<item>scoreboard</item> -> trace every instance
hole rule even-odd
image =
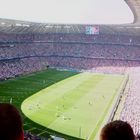
[[[86,26],[85,29],[85,33],[90,35],[99,34],[99,26]]]

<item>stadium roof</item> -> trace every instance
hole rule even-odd
[[[38,23],[23,21],[14,20],[6,19],[0,19],[0,32],[3,33],[13,33],[17,34],[40,33],[40,34],[47,33],[85,33],[85,26],[87,26],[88,25],[76,24],[52,24],[42,23]],[[119,34],[136,35],[140,35],[140,0],[125,0],[129,6],[132,10],[135,18],[134,23],[127,24],[113,25],[98,25],[100,28],[100,33],[103,34]]]
[[[8,18],[17,20],[30,21],[42,23],[46,23],[69,24],[117,24],[132,23],[134,19],[133,13],[132,12],[128,6],[124,1],[124,0],[76,0],[11,0],[13,1],[5,0],[0,0],[0,17],[3,18]]]

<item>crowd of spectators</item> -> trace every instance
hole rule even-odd
[[[1,80],[5,80],[9,78],[13,78],[20,75],[27,74],[33,72],[40,71],[44,69],[48,66],[48,61],[47,63],[46,59],[42,58],[31,57],[29,58],[25,58],[19,59],[21,58],[15,59],[2,61],[2,63],[0,60],[0,78]]]
[[[80,57],[97,58],[111,59],[134,60],[140,60],[140,51],[139,47],[133,46],[126,46],[128,47],[121,45],[109,45],[99,44],[101,45],[93,44],[83,44],[81,43],[77,44],[69,43],[67,44],[63,43],[59,43],[49,44],[45,43],[38,46],[37,44],[33,44],[36,46],[36,51],[40,49],[40,47],[42,47],[43,53],[41,53],[37,55],[52,56],[67,56]],[[31,45],[30,46],[31,48]]]
[[[45,57],[50,56],[70,56],[77,57],[96,58],[112,59],[131,60],[140,60],[140,51],[139,47],[133,46],[126,46],[128,47],[121,45],[103,45],[81,44],[75,44],[71,43],[67,44],[63,43],[32,43],[28,44],[17,44],[13,46],[0,46],[0,60],[3,59],[10,59],[19,57],[36,56],[41,56]]]
[[[140,85],[139,87],[140,81],[140,67],[131,67],[133,68],[129,69],[129,75],[130,81],[129,79],[130,84],[129,82],[129,87],[125,101],[122,112],[121,113],[120,119],[125,120],[123,121],[128,121],[131,125],[132,126],[135,133],[136,134],[140,134],[140,95],[139,90],[140,92]]]
[[[124,73],[129,66],[135,63],[139,66],[140,54],[140,50],[139,46],[132,44],[131,45],[132,39],[131,41],[127,38],[130,42],[129,41],[130,45],[126,46],[124,43],[126,39],[124,37],[124,42],[115,45],[111,44],[88,44],[76,42],[74,44],[75,38],[72,39],[72,35],[66,36],[51,35],[46,37],[42,35],[38,35],[40,38],[38,39],[44,38],[44,42],[34,41],[33,41],[37,35],[32,37],[32,35],[28,36],[27,35],[21,36],[14,35],[17,41],[24,41],[22,42],[7,44],[0,44],[0,67],[1,65],[0,74],[0,79],[5,79],[9,77],[14,77],[14,76],[33,72],[45,69],[49,65],[55,67],[61,67],[74,68],[80,70],[91,70],[97,72],[122,73]],[[96,38],[93,40],[99,41],[96,36],[89,36],[89,40],[87,42],[93,38]],[[79,34],[75,37],[80,40]],[[24,42],[26,39],[32,42]],[[83,36],[83,39],[88,37]],[[52,42],[51,39],[54,41],[56,42]],[[109,39],[111,39],[111,35],[110,37]],[[69,43],[68,41],[69,38]]]
[[[81,70],[89,70],[94,72],[109,73],[116,73],[123,74],[129,72],[131,84],[130,89],[127,94],[126,100],[123,109],[121,113],[121,119],[129,122],[132,126],[134,130],[135,134],[140,133],[140,106],[139,99],[140,101],[140,96],[138,92],[140,89],[139,85],[140,81],[140,73],[139,75],[140,67],[140,41],[138,37],[127,36],[95,35],[95,36],[71,34],[67,35],[63,34],[59,35],[60,34],[32,35],[33,34],[27,35],[6,35],[0,34],[0,79],[5,79],[42,70],[45,69],[49,65],[53,67],[66,68]],[[25,136],[27,136],[27,140],[40,140],[40,138],[29,133],[26,133]]]
[[[86,43],[90,42],[95,43],[103,43],[122,44],[122,43],[125,44],[129,45],[134,44],[140,44],[139,36],[133,35],[134,36],[130,35],[112,34],[107,34],[93,35],[89,35],[81,33],[82,34],[78,33],[79,34],[73,33],[68,34],[66,33],[49,33],[35,34],[30,33],[24,34],[17,34],[11,33],[8,34],[4,33],[0,33],[0,42],[34,42],[38,41],[40,42],[44,41],[47,42],[82,42]]]
[[[24,140],[54,140],[50,138],[41,137],[31,133],[32,132],[25,131],[24,134]]]

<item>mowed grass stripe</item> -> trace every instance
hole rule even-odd
[[[102,116],[107,107],[109,102],[113,97],[113,96],[116,92],[123,78],[122,76],[102,75],[98,75],[87,73],[83,73],[75,76],[71,77],[56,84],[37,93],[26,100],[24,102],[22,105],[22,109],[25,114],[32,120],[44,126],[52,129],[72,136],[84,138],[88,137],[94,129],[95,129],[98,122]],[[63,116],[68,118],[72,118],[69,120],[64,120]],[[82,129],[82,132],[80,136],[79,135],[79,129]],[[93,103],[93,106],[89,105],[89,101]],[[60,118],[55,116],[60,115]]]
[[[102,87],[98,87],[101,88],[103,88],[104,87],[104,90],[106,86],[106,88],[109,88],[104,91],[106,91],[105,97],[107,97],[111,99],[107,101],[106,99],[106,106],[102,106],[105,107],[102,113],[102,116],[101,114],[99,119],[98,117],[98,120],[95,126],[96,126],[91,132],[89,135],[88,139],[92,139],[91,140],[95,139],[95,135],[97,138],[97,136],[100,132],[101,129],[103,125],[102,125],[105,120],[111,112],[108,111],[112,111],[113,105],[115,104],[116,100],[120,93],[120,89],[122,88],[122,84],[124,83],[125,77],[123,76],[111,77],[113,76],[110,76],[106,77],[106,80],[110,82],[107,83],[105,80],[104,82],[106,83],[102,83]],[[98,138],[99,140],[99,135]]]
[[[55,69],[48,69],[43,71],[34,73],[35,74],[30,74],[25,76],[21,76],[13,79],[11,79],[4,81],[0,81],[0,102],[9,102],[12,97],[12,104],[14,104],[20,111],[21,107],[21,104],[25,99],[43,89],[51,85],[67,78],[78,74],[78,72],[66,71],[59,71]],[[42,129],[46,129],[46,128],[32,121],[25,116],[21,110],[22,118],[23,116],[23,121],[24,123],[28,123],[30,128],[37,127],[35,128]],[[37,82],[38,80],[39,86],[34,85],[34,82]],[[42,136],[48,137],[48,134],[45,135]],[[23,130],[27,130],[25,126]],[[29,79],[30,82],[25,82]],[[48,129],[49,133],[51,133]],[[36,134],[38,134],[37,132]]]
[[[84,91],[82,92],[77,92],[78,88],[80,90],[84,84],[84,83],[88,82],[91,77],[91,74],[85,73],[84,74],[80,74],[72,77],[60,82],[57,84],[43,90],[32,96],[23,102],[22,107],[23,108],[28,108],[25,113],[29,118],[33,118],[39,120],[40,120],[40,118],[44,116],[44,115],[43,111],[47,117],[44,117],[44,121],[42,120],[41,119],[41,124],[47,126],[51,123],[56,119],[56,115],[55,115],[58,111],[58,107],[60,113],[58,114],[61,114],[72,106],[79,98],[83,96],[83,94],[84,94],[88,93]],[[35,109],[38,103],[39,104],[41,105],[41,110]],[[29,111],[30,106],[33,106],[34,109],[30,110]],[[63,104],[65,104],[65,108],[63,110]],[[66,101],[65,101],[64,98],[70,99]],[[97,83],[97,80],[99,81],[99,76],[98,78],[96,81]],[[89,89],[90,88],[86,88],[88,92]],[[41,115],[36,115],[36,113],[39,114]],[[74,84],[73,82],[74,80]],[[40,102],[41,100],[41,104]],[[95,82],[95,79],[94,80]]]
[[[81,132],[80,137],[85,139],[92,133],[97,126],[98,120],[99,122],[102,118],[102,117],[106,111],[106,109],[110,103],[107,102],[110,101],[111,101],[113,97],[112,95],[114,95],[120,84],[120,81],[117,80],[116,77],[111,78],[113,77],[104,76],[96,86],[91,88],[88,93],[84,95],[81,99],[79,99],[75,105],[76,109],[74,107],[64,113],[64,116],[73,118],[71,119],[73,120],[66,120],[64,121],[62,117],[56,120],[50,127],[56,131],[63,132],[72,136],[74,136],[79,137],[79,129],[81,129],[82,133]],[[112,82],[113,86],[109,85],[108,84],[107,80],[112,80]],[[106,92],[99,90],[104,87],[106,87]],[[88,83],[92,85],[93,84],[91,80],[89,79]],[[90,105],[89,106],[89,102],[91,102],[94,104]],[[104,98],[103,95],[109,94]],[[122,81],[122,77],[118,79]],[[108,89],[108,94],[107,92]]]

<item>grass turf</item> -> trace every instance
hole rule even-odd
[[[84,139],[92,137],[94,140],[95,135],[104,119],[108,113],[108,112],[112,106],[116,96],[120,93],[117,92],[119,89],[124,77],[123,76],[109,75],[102,74],[82,73],[69,73],[70,75],[66,77],[63,76],[68,72],[63,72],[57,71],[59,73],[55,75],[48,74],[52,71],[48,71],[46,76],[46,80],[40,81],[42,82],[38,82],[35,86],[39,84],[40,85],[49,83],[50,81],[54,83],[50,86],[43,87],[43,89],[37,92],[32,92],[33,95],[28,98],[22,103],[22,110],[26,116],[32,120],[32,121],[37,123],[45,127],[43,128],[48,128],[61,133],[75,137]],[[30,78],[27,81],[26,86],[23,86],[23,90],[30,87],[31,91],[35,88],[30,83],[34,79]],[[65,77],[58,80],[60,82],[54,82],[55,80],[60,78],[61,76]],[[38,76],[34,76],[35,80],[38,79]],[[22,82],[25,83],[25,81]]]
[[[13,104],[21,111],[21,105],[24,100],[30,96],[43,89],[44,88],[48,87],[62,80],[77,74],[76,72],[64,71],[58,71],[54,69],[49,69],[44,71],[35,73],[28,75],[19,77],[5,81],[1,81],[0,84],[0,102],[7,102],[9,103],[12,97],[12,104]],[[53,133],[53,131],[51,131],[42,126],[35,123],[29,119],[21,112],[23,119],[24,125],[24,130],[34,133],[40,136],[47,137],[49,137],[49,132]]]

